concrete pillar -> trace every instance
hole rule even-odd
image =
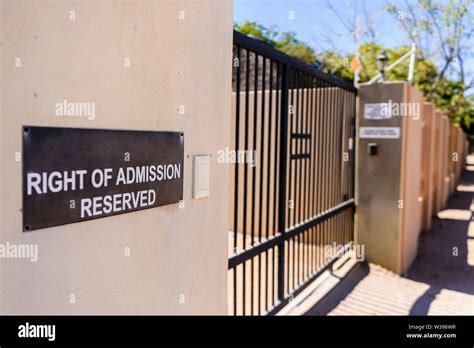
[[[2,75],[0,213],[0,243],[38,245],[38,262],[22,259],[0,259],[0,314],[226,314],[227,250],[229,175],[228,166],[216,162],[216,153],[229,146],[232,44],[232,2],[207,0],[195,1],[156,1],[94,2],[48,1],[0,1]],[[184,207],[176,204],[25,233],[22,229],[22,162],[14,159],[22,152],[22,125],[155,131],[184,131]],[[191,199],[193,155],[212,154],[210,196],[197,200]],[[96,103],[95,117],[56,117],[55,105],[64,101]]]
[[[450,146],[449,142],[450,136],[450,122],[447,116],[444,115],[442,116],[443,120],[443,156],[441,161],[442,163],[442,171],[443,175],[442,180],[442,193],[440,209],[444,208],[446,204],[449,194],[450,178],[449,171],[450,161],[451,163],[450,154]]]
[[[418,235],[421,229],[422,215],[421,175],[422,165],[422,106],[424,102],[421,93],[404,83],[388,83],[364,86],[359,89],[358,126],[356,168],[356,220],[355,243],[365,245],[366,260],[381,265],[399,274],[407,270],[416,255]],[[388,115],[383,113],[384,108],[392,110]]]
[[[423,199],[422,227],[423,231],[428,231],[431,229],[431,225],[433,212],[433,198],[435,185],[434,184],[435,153],[434,149],[435,145],[435,137],[434,110],[435,106],[431,103],[423,103],[422,124],[423,129],[422,140],[422,165],[421,188],[421,195]]]

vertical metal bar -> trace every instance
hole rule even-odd
[[[255,197],[256,175],[256,156],[255,156],[257,149],[257,120],[258,88],[258,78],[259,74],[258,63],[258,54],[254,52],[254,94],[253,117],[253,147],[252,158],[253,162],[252,173],[252,208],[251,237],[252,239],[251,244],[253,247],[255,240],[255,218],[256,214],[255,209],[255,204],[256,200]],[[252,258],[251,263],[251,315],[255,314],[254,313],[254,294],[255,290],[254,285],[254,258]]]
[[[321,131],[322,127],[322,123],[321,90],[321,86],[319,80],[316,80],[316,94],[317,112],[316,133],[317,137],[317,141],[314,148],[316,159],[316,163],[317,167],[316,172],[317,179],[316,182],[316,189],[315,206],[316,208],[314,212],[315,215],[319,214],[320,210],[320,197],[322,193],[321,190],[321,160],[322,156],[321,149],[322,149],[321,142],[321,138],[322,134]]]
[[[288,105],[286,113],[289,118],[290,124],[290,134],[293,130],[293,87],[293,72],[289,66],[285,65],[286,73],[288,80],[287,79],[286,84],[287,104],[290,98],[290,104]],[[288,185],[288,198],[286,201],[286,205],[285,210],[287,218],[286,226],[291,227],[291,220],[290,201],[292,200],[291,183],[291,175],[293,168],[291,159],[288,163],[288,178],[286,181]],[[288,242],[287,270],[286,277],[286,287],[288,294],[290,291],[290,281],[291,259],[291,254],[290,256],[292,250],[291,245],[292,243],[290,238]],[[293,142],[290,136],[290,156],[293,152]],[[285,73],[282,73],[282,93],[286,93],[283,87],[283,76]],[[291,113],[288,111],[291,105]],[[283,123],[283,112],[281,117]],[[283,106],[283,96],[282,98],[282,108]],[[282,158],[282,154],[280,154],[280,158]]]
[[[319,199],[320,212],[324,212],[325,208],[326,180],[326,150],[327,116],[327,89],[324,82],[321,87],[321,121],[321,143],[320,154],[321,162],[320,160],[321,168],[321,186],[320,184],[321,192]]]
[[[270,173],[271,155],[271,149],[272,111],[272,98],[273,76],[273,60],[270,59],[269,80],[269,102],[268,125],[268,130],[267,153],[267,169],[266,174],[267,188],[266,211],[266,237],[268,240],[270,230],[269,232],[270,200],[270,181],[271,177]],[[267,250],[266,254],[266,285],[265,300],[267,310],[268,308],[268,297],[269,287],[268,283],[270,278],[268,273],[269,267],[269,262],[268,258],[269,254],[269,250]]]
[[[318,79],[315,79],[315,142],[313,147],[315,154],[315,179],[314,177],[315,185],[314,210],[313,214],[316,216],[319,212],[319,197],[321,193],[320,184],[320,171],[321,167],[320,163],[321,157],[321,152],[320,154],[321,146],[320,144],[321,140],[321,114],[320,91],[320,84]],[[316,250],[315,257],[315,266],[317,270],[319,268],[320,252],[320,224],[315,225],[315,234],[316,242],[315,246]]]
[[[301,196],[301,160],[295,159],[296,166],[295,179],[295,191],[297,198],[297,203],[295,211],[295,222],[299,224],[300,222]],[[302,73],[298,71],[297,105],[297,109],[296,128],[296,133],[301,133],[302,112],[303,112],[301,91],[302,79]],[[296,267],[296,285],[300,284],[299,283],[300,273],[300,235],[302,234],[297,234],[296,237],[297,244],[296,245],[296,255],[297,260]],[[301,152],[301,140],[297,139],[297,153],[300,154]],[[296,186],[298,189],[296,192]]]
[[[288,88],[289,70],[286,65],[282,65],[282,70],[281,89],[282,93],[280,114],[281,116],[280,120],[281,124],[280,131],[280,146],[279,151],[280,155],[279,168],[279,183],[278,216],[278,229],[279,233],[285,233],[286,227],[286,218],[285,213],[288,205],[286,198],[287,155],[288,119]],[[285,294],[284,283],[285,276],[284,272],[285,246],[283,241],[282,243],[278,245],[278,299],[282,302]]]
[[[333,144],[333,154],[331,162],[332,162],[333,176],[333,187],[332,202],[331,207],[334,207],[336,204],[338,184],[337,177],[337,150],[338,146],[339,138],[337,138],[338,127],[339,105],[339,100],[338,95],[339,89],[336,87],[334,87],[334,111],[332,132]],[[339,239],[338,230],[338,226],[339,214],[334,217],[334,240],[337,246]]]
[[[332,85],[330,88],[330,105],[329,128],[329,146],[328,150],[329,160],[328,165],[329,169],[328,186],[329,184],[328,204],[328,208],[331,208],[333,206],[334,188],[334,143],[335,145],[334,136],[334,130],[335,102],[335,94],[334,88]],[[330,233],[333,234],[333,228],[332,230],[334,219],[329,219],[331,228]],[[330,242],[332,242],[333,236],[331,236]]]
[[[266,173],[267,181],[266,217],[266,237],[269,238],[270,228],[269,222],[270,220],[270,193],[271,183],[270,185],[271,177],[270,171],[271,165],[271,156],[272,126],[272,117],[273,119],[272,110],[273,76],[273,60],[270,60],[270,65],[269,74],[270,72],[269,81],[269,101],[268,124],[268,129],[267,152],[267,169]]]
[[[259,197],[259,242],[261,242],[263,225],[262,224],[263,192],[263,188],[264,166],[263,168],[264,160],[264,143],[265,109],[265,94],[266,72],[266,57],[262,56],[263,61],[262,70],[262,99],[261,118],[260,141],[260,174]]]
[[[322,166],[321,168],[322,160],[322,124],[323,120],[322,113],[322,90],[320,81],[316,79],[316,92],[317,114],[316,130],[317,138],[314,148],[316,159],[316,163],[317,167],[316,172],[317,177],[316,184],[315,211],[315,215],[320,213],[321,209],[321,204],[320,206],[322,191],[321,187],[322,185]],[[317,259],[317,263],[316,263],[318,270],[321,263],[321,239],[321,224],[317,224],[316,227],[317,251],[316,255]]]
[[[345,165],[346,171],[346,189],[347,195],[346,199],[349,199],[350,195],[349,188],[351,178],[350,171],[350,162],[352,158],[351,150],[349,148],[349,143],[351,136],[350,130],[351,124],[351,114],[350,99],[351,93],[347,92],[345,93],[346,97],[345,103],[346,115],[345,114],[346,122],[346,132],[347,144],[346,149],[348,156],[348,161]],[[345,215],[345,220],[346,222],[345,226],[346,232],[346,241],[350,241],[350,231],[349,220],[348,222],[349,217],[348,210]],[[354,140],[352,140],[352,147],[354,143]]]
[[[346,241],[346,231],[345,226],[346,220],[345,216],[347,215],[345,214],[347,210],[346,210],[342,212],[341,213],[341,227],[342,243],[344,246],[347,242]]]
[[[344,139],[343,135],[344,135],[343,129],[344,125],[344,94],[342,90],[339,91],[341,101],[340,102],[339,121],[338,128],[339,126],[338,157],[338,189],[337,204],[343,202],[342,192],[343,182],[343,159]],[[343,215],[339,213],[340,217],[340,234],[341,242],[344,244]]]
[[[310,87],[311,85],[311,76],[308,76],[306,87],[307,93],[307,109],[306,126],[305,126],[307,137],[305,143],[306,151],[309,155],[305,162],[305,199],[306,203],[305,208],[305,221],[310,217],[309,214],[311,195],[311,176],[310,176],[312,160],[311,153],[311,136],[312,114],[312,109],[311,100],[312,92]],[[309,228],[307,232],[306,241],[306,278],[310,273],[310,264],[311,260],[310,258],[311,240],[311,236],[312,228]]]
[[[333,147],[334,148],[332,161],[333,163],[333,193],[332,206],[335,206],[337,203],[337,194],[339,185],[338,184],[338,145],[341,139],[337,137],[339,127],[338,129],[339,119],[339,88],[335,88],[334,93],[335,110],[334,114],[333,135],[334,142]]]
[[[352,176],[351,185],[351,198],[354,198],[355,168],[355,164],[356,142],[356,125],[355,123],[356,119],[355,114],[356,116],[355,106],[356,108],[355,98],[355,94],[352,94],[352,115],[351,119],[352,129],[353,146],[351,158],[352,160],[352,167],[351,178]]]
[[[314,215],[314,200],[313,198],[315,193],[314,180],[315,173],[314,169],[315,159],[315,153],[313,150],[313,146],[315,133],[314,130],[315,119],[314,96],[314,90],[313,86],[314,78],[311,76],[310,81],[308,88],[310,89],[311,100],[310,105],[310,122],[309,127],[310,137],[308,143],[308,150],[311,154],[309,165],[309,180],[311,189],[309,190],[308,203],[308,211],[307,215],[312,218]],[[314,225],[310,231],[309,249],[310,261],[310,275],[314,270],[314,253],[315,249],[314,238]]]
[[[323,134],[323,157],[322,161],[323,173],[323,185],[322,183],[323,193],[321,198],[322,204],[322,211],[325,211],[327,208],[327,201],[328,183],[327,181],[328,175],[327,171],[328,167],[327,163],[328,163],[327,153],[328,143],[328,131],[329,119],[328,115],[329,105],[329,89],[325,82],[323,92],[324,90],[324,100],[323,104],[324,108],[323,121],[324,119]],[[327,238],[327,221],[328,220],[324,221],[322,226],[323,242],[323,251],[325,251],[324,245],[326,244]],[[325,262],[325,255],[323,255],[323,259]]]
[[[289,82],[290,105],[291,109],[291,113],[289,113],[290,121],[290,131],[289,129],[290,135],[293,131],[294,115],[294,93],[293,70],[291,70]],[[293,162],[290,158],[289,164],[288,187],[288,200],[293,201],[292,194],[293,196],[292,187],[292,182]],[[287,205],[288,226],[292,226],[292,218],[291,220],[292,213],[290,209],[291,206],[289,201]],[[290,136],[290,157],[294,153],[293,144],[293,140]]]
[[[332,161],[331,156],[332,136],[331,132],[332,128],[332,114],[333,110],[332,97],[332,85],[329,85],[328,90],[328,114],[327,119],[328,123],[327,132],[328,137],[327,138],[327,162],[324,164],[327,165],[327,186],[326,205],[326,209],[329,209],[331,206],[331,193],[332,189],[331,182],[331,173],[332,175],[331,166]],[[327,232],[327,236],[326,243],[330,244],[332,240],[331,232],[332,234],[332,219],[328,219],[326,222]]]
[[[306,159],[302,158],[299,162],[301,163],[300,178],[300,188],[302,193],[300,198],[301,206],[299,210],[299,221],[302,222],[304,221],[304,215],[306,204],[305,199],[306,183],[305,179]],[[301,83],[302,85],[301,120],[300,128],[301,126],[300,134],[305,134],[306,125],[307,119],[307,95],[306,82],[306,74],[303,74]],[[302,137],[299,142],[301,147],[301,153],[306,153],[305,148],[306,143],[306,139]]]
[[[264,148],[264,137],[265,115],[265,93],[266,71],[266,60],[265,56],[262,56],[262,86],[261,93],[262,97],[261,114],[260,144],[260,151],[259,190],[259,222],[258,226],[259,230],[259,242],[261,242],[262,236],[262,215],[263,193],[263,178]],[[261,294],[262,290],[262,268],[261,261],[264,255],[258,254],[259,270],[258,293],[258,314],[260,314],[262,302]]]
[[[304,167],[305,160],[303,157],[295,161],[298,163],[298,203],[299,201],[297,216],[298,223],[301,224],[303,223],[302,213],[304,209],[304,189],[303,185],[304,183],[303,179]],[[299,127],[296,133],[302,134],[304,133],[305,111],[305,79],[305,74],[301,72],[300,86],[301,94],[301,98],[300,105],[301,109],[299,115]],[[305,231],[303,231],[297,235],[298,241],[298,285],[302,283],[302,277],[304,270],[304,241]],[[304,152],[304,144],[305,140],[302,138],[298,140],[299,148],[298,153],[303,154]]]
[[[339,178],[340,170],[340,151],[339,153],[340,148],[341,138],[340,129],[341,111],[341,107],[340,88],[336,88],[336,103],[337,109],[335,123],[335,165],[334,163],[335,169],[335,186],[334,205],[338,204],[340,200],[339,198],[340,186],[340,176]]]
[[[311,197],[311,168],[312,162],[311,143],[311,139],[312,134],[311,130],[312,120],[312,108],[311,99],[312,95],[311,84],[311,76],[308,76],[306,85],[307,101],[307,114],[305,132],[307,134],[307,138],[305,140],[305,152],[309,154],[309,156],[306,161],[305,178],[305,212],[304,217],[306,221],[310,217]]]
[[[238,63],[236,71],[236,116],[235,139],[235,147],[236,153],[239,148],[239,144],[240,116],[240,77],[241,55],[241,50],[240,46],[237,46],[237,59]],[[238,237],[237,233],[238,227],[238,176],[239,172],[238,163],[233,164],[235,168],[234,181],[234,253],[237,248],[237,241]],[[234,289],[233,293],[234,297],[233,302],[234,315],[238,314],[237,313],[237,268],[235,266],[233,276],[234,274]]]
[[[352,118],[352,112],[353,114],[352,105],[352,94],[351,96],[350,94],[348,103],[349,113],[349,117],[348,115],[349,121],[348,132],[349,136],[354,140],[352,140],[353,144],[353,149],[355,145],[355,139],[353,136],[353,126],[354,126]],[[351,178],[348,182],[348,198],[352,198],[351,191],[352,193],[352,173],[353,151],[351,151],[353,150],[349,151],[349,158],[348,169],[349,175]]]
[[[349,145],[348,118],[347,116],[348,112],[347,101],[348,101],[347,97],[347,93],[348,92],[344,91],[344,113],[343,118],[344,116],[343,137],[344,141],[343,150],[342,172],[343,177],[342,180],[343,181],[342,200],[344,201],[348,199],[348,194],[346,197],[346,193],[348,188],[347,183],[348,185],[348,169],[347,162],[344,157],[349,153]]]
[[[298,218],[298,222],[302,224],[302,212],[304,209],[304,198],[303,179],[303,175],[305,159],[303,158],[296,161],[299,163],[299,178],[298,182],[299,186],[299,197]],[[306,112],[305,107],[305,92],[305,79],[306,75],[303,73],[301,73],[300,87],[301,89],[301,104],[300,121],[298,133],[303,135],[304,131],[305,113]],[[299,264],[298,280],[298,284],[301,284],[301,277],[304,272],[304,243],[305,231],[298,234],[299,245],[298,254],[299,252],[298,266]],[[303,154],[304,150],[304,143],[305,141],[302,137],[298,142],[300,150],[299,153]]]
[[[245,74],[246,78],[245,89],[245,117],[244,140],[244,153],[246,154],[248,150],[249,136],[249,89],[250,53],[248,49],[246,51],[246,70]],[[247,210],[248,172],[248,167],[244,161],[244,181],[243,204],[243,224],[242,228],[243,232],[243,250],[247,249],[246,248],[247,220]],[[237,161],[240,161],[240,159],[237,155]]]
[[[352,155],[352,151],[348,146],[347,150],[348,156],[348,161],[346,164],[346,171],[347,181],[346,186],[347,198],[348,200],[351,196],[350,192],[351,186],[350,188],[351,182],[351,171]],[[348,93],[347,100],[347,110],[346,121],[347,125],[346,127],[347,137],[352,138],[351,127],[352,127],[351,120],[352,111],[351,108],[351,93]],[[352,146],[353,147],[355,143],[355,139],[352,139]],[[349,143],[349,139],[348,140]]]
[[[314,126],[314,141],[313,145],[314,159],[314,174],[313,179],[314,183],[313,208],[313,216],[317,216],[319,209],[318,202],[318,198],[320,194],[319,181],[320,177],[319,173],[320,167],[319,160],[320,162],[320,119],[321,121],[319,96],[320,96],[319,82],[317,78],[315,78],[314,83],[314,91],[315,95],[314,100],[315,105],[314,106],[315,113]],[[319,257],[319,223],[315,227],[315,271],[318,267]]]
[[[337,204],[344,202],[342,195],[343,195],[342,190],[343,184],[342,186],[343,178],[343,156],[344,146],[343,148],[344,142],[344,113],[344,91],[340,90],[340,98],[341,100],[340,105],[339,119],[338,154],[338,197]]]
[[[344,102],[344,98],[343,91],[339,89],[339,97],[340,101],[338,103],[339,107],[338,120],[339,135],[338,136],[338,147],[337,160],[338,158],[337,167],[338,172],[337,179],[337,205],[343,201],[342,196],[342,176],[343,160],[342,156],[343,146],[344,139],[343,136]],[[342,221],[342,214],[338,214],[340,215],[339,221],[340,220],[339,230],[341,243],[344,244],[343,228]]]
[[[287,84],[288,94],[292,97],[290,102],[292,111],[289,115],[290,120],[290,135],[293,130],[294,112],[294,85],[293,70],[285,65],[287,72],[288,77]],[[287,211],[288,220],[287,223],[289,227],[292,226],[291,219],[290,200],[293,201],[292,194],[292,181],[293,161],[289,160],[289,173],[287,181],[288,185],[288,199],[286,203],[285,211]],[[292,240],[288,240],[287,272],[287,288],[290,293],[290,273],[291,265],[290,252],[292,255],[293,248],[293,244]],[[290,155],[293,154],[293,142],[290,136]],[[283,78],[282,81],[282,90],[284,90],[283,87]],[[282,154],[280,151],[280,159],[282,158]],[[283,106],[283,97],[282,99],[282,108]],[[283,112],[282,114],[282,120],[283,118]],[[282,76],[284,75],[282,72]],[[288,113],[288,109],[286,112]]]
[[[312,141],[313,133],[312,129],[313,123],[313,101],[312,78],[310,75],[307,86],[308,100],[309,105],[308,109],[308,114],[307,133],[308,135],[306,147],[309,157],[307,161],[307,180],[308,186],[306,191],[307,193],[307,198],[306,219],[310,218],[311,216],[312,199],[313,195],[312,177],[313,171],[312,167],[313,163]],[[307,252],[307,276],[311,275],[312,269],[313,241],[313,226],[308,231],[307,246],[306,244]]]
[[[250,52],[247,48],[246,52],[246,56],[245,73],[246,78],[245,87],[245,117],[244,140],[244,152],[246,155],[248,151],[249,135],[249,99],[250,59]],[[245,162],[243,163],[244,169],[244,181],[243,204],[243,209],[242,242],[243,244],[242,249],[244,250],[248,247],[246,246],[247,226],[247,213],[248,173],[248,166]],[[243,309],[242,312],[244,316],[246,313],[246,272],[247,262],[242,263],[242,271],[243,275],[242,282],[242,293],[243,297],[242,306]],[[237,162],[241,161],[237,155]]]
[[[298,107],[298,70],[293,70],[293,75],[292,80],[293,82],[292,91],[294,95],[293,98],[292,129],[290,134],[295,132],[295,129],[297,129],[297,113],[296,111]],[[293,203],[292,207],[293,211],[292,214],[293,218],[292,221],[292,225],[296,225],[295,213],[296,209],[297,200],[296,195],[296,190],[295,179],[297,175],[296,170],[296,161],[290,159],[292,166],[292,175],[294,172],[294,176],[290,185],[291,185],[294,192],[292,197]],[[296,237],[292,237],[292,289],[296,288],[295,287],[295,267],[296,265],[295,261],[296,241]],[[292,155],[297,148],[294,141],[290,136],[290,140],[292,145]]]
[[[328,172],[327,180],[327,184],[326,209],[328,209],[332,206],[331,202],[332,190],[333,190],[332,183],[332,161],[333,163],[332,154],[333,140],[332,136],[333,122],[332,124],[333,110],[333,96],[332,92],[334,87],[331,84],[328,89],[328,98],[329,96],[328,105],[328,126],[327,130],[328,134],[327,142],[327,174]],[[327,244],[331,244],[332,240],[332,225],[333,219],[331,218],[327,220]]]
[[[300,212],[301,217],[300,218],[301,222],[306,220],[306,211],[307,187],[306,174],[308,159],[304,158],[302,161],[302,184],[303,188],[302,199],[302,208]],[[307,85],[307,79],[308,77],[305,73],[303,81],[303,105],[305,104],[303,111],[303,116],[304,124],[302,124],[302,133],[307,134],[308,114],[308,102],[309,98]],[[302,277],[304,281],[307,269],[307,265],[306,264],[307,260],[306,256],[307,246],[307,238],[308,230],[303,232],[302,239]],[[308,153],[307,146],[308,141],[305,137],[300,141],[302,141],[302,152],[306,154]]]
[[[336,161],[335,157],[336,149],[336,140],[335,138],[336,134],[335,129],[336,131],[337,106],[337,88],[333,86],[332,89],[332,95],[331,132],[331,144],[330,148],[331,152],[330,159],[330,167],[331,171],[330,180],[331,186],[330,193],[331,191],[330,200],[330,206],[331,208],[335,205],[336,179],[335,181],[336,169]],[[331,242],[336,241],[337,235],[337,219],[334,217],[330,219],[332,227],[332,231]]]
[[[335,180],[335,161],[336,163],[335,156],[336,142],[335,135],[337,111],[337,96],[336,87],[332,86],[332,95],[331,102],[332,106],[331,121],[331,135],[330,158],[330,168],[331,172],[330,177],[330,209],[334,206],[335,193],[336,189]],[[336,221],[337,221],[334,217],[330,219],[332,227],[332,231],[331,242],[336,241],[336,234],[337,228]]]
[[[331,193],[332,189],[331,182],[331,164],[332,160],[331,158],[332,136],[331,132],[332,126],[332,112],[333,108],[332,101],[332,85],[328,85],[327,90],[328,103],[327,112],[327,124],[326,131],[327,135],[326,142],[326,158],[325,162],[326,170],[326,189],[327,187],[325,198],[325,210],[328,210],[331,206]],[[330,244],[332,239],[331,237],[332,229],[332,218],[326,220],[326,245]]]
[[[351,120],[352,118],[352,129],[353,147],[351,151],[352,152],[351,156],[352,166],[351,177],[352,187],[351,198],[354,198],[355,173],[355,164],[356,142],[356,130],[355,119],[356,111],[355,94],[351,94],[352,98],[352,106],[351,104],[352,115]],[[355,239],[354,238],[354,219],[355,209],[353,206],[351,209],[351,223],[350,227],[351,233],[351,240]]]
[[[330,94],[330,106],[329,123],[329,127],[328,132],[329,130],[328,159],[328,168],[329,172],[328,181],[329,190],[328,195],[328,209],[332,207],[333,205],[334,186],[333,182],[334,178],[333,179],[334,171],[334,116],[335,112],[334,93],[334,88],[335,87],[331,86],[329,96]],[[333,219],[329,219],[330,223],[331,228],[333,224]],[[330,230],[331,235],[333,230]]]
[[[273,230],[276,235],[278,228],[278,217],[279,213],[276,208],[278,208],[277,203],[278,196],[277,195],[277,181],[280,180],[278,173],[278,165],[279,143],[278,139],[279,123],[279,114],[281,114],[280,101],[280,95],[282,91],[280,84],[280,71],[281,67],[280,63],[277,63],[276,90],[276,99],[275,122],[274,162],[274,174],[273,197]],[[275,256],[273,259],[273,269],[272,271],[275,275]],[[275,303],[275,291],[272,291],[273,299],[273,303]],[[279,272],[279,268],[277,264],[277,272]],[[278,284],[277,284],[276,288],[278,293]]]
[[[299,129],[300,97],[300,74],[299,70],[295,70],[296,75],[295,78],[296,100],[296,104],[294,112],[295,118],[295,131],[291,133],[298,133]],[[293,219],[295,226],[299,222],[297,219],[297,212],[299,205],[299,200],[297,187],[298,181],[298,163],[299,161],[295,159],[294,162],[295,171],[294,184],[294,204]],[[296,144],[295,145],[295,153],[300,153],[300,143],[298,139],[295,139]]]

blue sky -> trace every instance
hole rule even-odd
[[[362,0],[234,0],[234,22],[241,23],[246,20],[256,21],[266,26],[275,26],[281,31],[294,31],[299,39],[313,46],[316,51],[326,48],[331,48],[332,44],[327,42],[329,38],[334,42],[334,46],[344,52],[354,52],[355,44],[353,38],[349,35],[348,31],[330,8],[330,4],[345,19],[351,20],[359,16],[361,21],[364,21]],[[380,8],[386,4],[386,0],[365,0],[365,6],[370,18],[376,25],[380,42],[389,46],[400,44],[409,44],[403,33],[397,26],[394,19]],[[293,11],[294,19],[290,19],[290,11]]]
[[[305,42],[314,48],[316,52],[328,49],[338,51],[342,54],[353,53],[357,47],[355,41],[339,18],[347,23],[358,17],[361,23],[365,22],[363,7],[364,3],[368,17],[373,23],[377,37],[376,41],[386,47],[393,47],[412,44],[409,39],[392,16],[380,8],[390,2],[396,5],[400,3],[402,7],[405,0],[365,0],[365,4],[362,0],[234,0],[234,22],[241,23],[246,20],[255,21],[267,27],[274,26],[280,31],[292,31],[296,33],[298,39]],[[474,61],[471,57],[466,65],[466,69],[471,75],[474,71]],[[336,10],[340,18],[331,10],[331,6]],[[289,18],[290,13],[294,15],[294,19]]]

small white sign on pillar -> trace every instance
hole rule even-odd
[[[400,138],[400,127],[360,127],[359,136],[362,139],[396,139]]]
[[[368,103],[364,105],[364,119],[377,120],[388,119],[392,118],[391,111],[388,107],[388,103]]]

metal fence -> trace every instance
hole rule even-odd
[[[234,32],[233,77],[232,103],[233,107],[232,134],[234,162],[231,171],[232,186],[231,191],[229,235],[229,313],[237,315],[275,314],[307,286],[349,248],[353,238],[354,190],[354,133],[356,88],[274,49],[265,43]]]

